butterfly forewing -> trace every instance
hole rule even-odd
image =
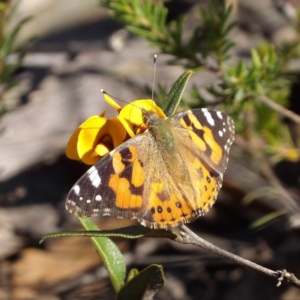
[[[219,173],[224,173],[228,163],[229,151],[234,139],[234,124],[232,119],[227,115],[217,110],[201,109],[196,109],[194,110],[180,113],[174,116],[174,126],[178,128],[179,135],[181,129],[187,129],[191,139],[192,139],[190,147],[194,149],[196,155],[200,157],[214,170]]]
[[[79,216],[109,215],[121,218],[136,218],[137,212],[143,207],[142,198],[144,184],[143,180],[145,173],[137,156],[144,144],[144,140],[147,140],[148,133],[144,133],[133,138],[125,142],[111,152],[92,167],[77,181],[70,191],[66,203],[66,208],[71,212]]]

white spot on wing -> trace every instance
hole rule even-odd
[[[215,124],[215,122],[208,110],[204,108],[204,109],[201,110],[203,111],[207,121],[211,126],[214,126]]]
[[[94,166],[87,172],[91,175],[89,175],[89,179],[91,180],[93,186],[97,188],[98,188],[101,183],[101,179],[96,168]]]
[[[85,201],[89,204],[90,202],[91,204],[91,200],[89,199]]]
[[[95,166],[93,166],[86,172],[89,174],[93,173],[96,169]]]
[[[222,113],[219,111],[216,112],[216,113],[219,118],[222,119],[223,119]]]
[[[95,200],[97,201],[101,201],[102,199],[101,195],[96,195]]]
[[[73,191],[74,189],[74,193],[78,196],[80,192],[80,187],[81,186],[77,185],[75,187],[74,185]]]
[[[223,135],[223,133],[220,129],[219,132],[218,132],[220,137],[224,136]]]
[[[69,199],[68,198],[67,203],[70,204],[72,206],[76,206],[76,203],[73,201]]]
[[[109,208],[105,208],[102,213],[105,217],[105,215],[110,215],[111,211],[111,209]]]

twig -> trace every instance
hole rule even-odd
[[[299,124],[300,124],[300,116],[289,110],[278,104],[271,99],[264,95],[261,95],[257,97],[260,101],[274,110],[278,112],[282,115],[290,119]]]
[[[202,248],[209,252],[216,254],[220,256],[228,259],[242,266],[247,267],[262,273],[270,277],[274,278],[278,280],[277,286],[280,286],[282,282],[288,283],[296,287],[300,288],[300,281],[295,275],[284,270],[275,271],[268,269],[248,260],[236,255],[222,249],[212,244],[201,238],[192,231],[184,225],[180,227],[180,235],[174,240],[177,242],[183,244],[193,244]]]

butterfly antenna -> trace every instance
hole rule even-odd
[[[153,58],[153,75],[152,90],[152,100],[154,100],[154,91],[155,87],[156,75],[156,69],[157,59],[157,55],[155,54]]]
[[[124,100],[112,95],[112,94],[107,93],[104,89],[102,89],[100,90],[102,94],[106,94],[107,95],[113,99],[118,101],[124,103],[128,104],[128,102]]]
[[[107,95],[114,100],[118,100],[116,101],[124,103],[126,104],[129,104],[128,101],[123,100],[108,93],[103,89],[100,90],[102,94],[106,94]],[[135,104],[130,103],[132,106],[137,107],[139,106],[133,105]]]

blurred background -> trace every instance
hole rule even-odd
[[[61,238],[48,240],[39,246],[40,237],[51,232],[83,229],[76,218],[65,210],[64,203],[69,189],[88,168],[81,163],[67,159],[64,153],[66,145],[73,131],[88,117],[99,114],[106,109],[109,116],[114,115],[103,99],[101,89],[126,102],[151,97],[150,89],[153,78],[153,55],[161,51],[142,38],[128,33],[121,22],[115,21],[97,0],[45,0],[41,1],[21,0],[9,20],[1,28],[2,37],[27,17],[31,18],[21,28],[14,42],[14,49],[23,49],[15,53],[13,49],[6,59],[13,62],[20,53],[25,55],[9,76],[1,78],[3,85],[15,85],[9,89],[1,88],[0,157],[0,299],[32,300],[39,299],[53,300],[62,299],[114,299],[114,292],[102,263],[88,238]],[[228,169],[225,174],[223,187],[216,203],[209,213],[188,226],[202,237],[222,248],[274,270],[286,269],[300,278],[299,202],[300,198],[300,159],[281,159],[262,172],[241,149],[247,147],[238,136],[232,151]],[[167,284],[156,294],[155,299],[191,300],[196,299],[258,299],[272,299],[289,300],[300,299],[299,289],[286,285],[276,288],[276,281],[192,246],[176,244],[164,239],[145,239],[135,240],[115,239],[124,256],[128,269],[135,267],[141,270],[152,263],[163,264]],[[244,0],[225,2],[233,5],[232,18],[238,22],[230,38],[236,43],[230,62],[241,58],[249,61],[251,49],[266,41],[278,48],[287,41],[294,41],[298,38],[293,22],[299,1]],[[169,10],[168,20],[176,19],[181,14],[188,15],[183,34],[189,34],[195,22],[195,4],[208,8],[208,1],[184,0],[172,0],[164,3]],[[187,69],[179,64],[168,65],[171,55],[160,54],[157,63],[156,82],[169,90],[174,82]],[[204,95],[208,94],[206,88],[219,81],[219,74],[208,68],[193,75],[186,89],[185,98],[191,100],[188,90],[195,86]],[[101,217],[94,219],[103,230],[135,224],[134,221]],[[287,107],[299,114],[299,88],[295,79],[289,87]],[[288,125],[297,141],[300,133],[299,125],[280,117],[280,121]],[[8,7],[15,6],[16,1],[1,1],[2,22],[6,21]],[[299,62],[295,57],[290,67],[299,72]]]

